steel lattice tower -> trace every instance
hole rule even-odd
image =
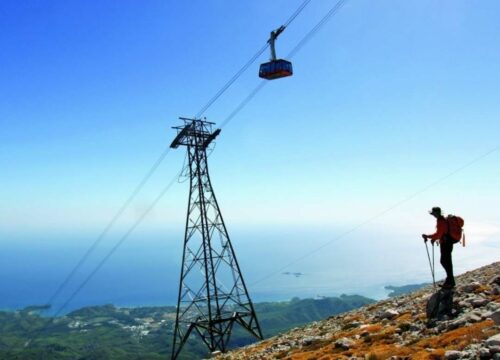
[[[185,122],[183,126],[173,127],[177,130],[177,134],[170,147],[186,146],[190,180],[190,188],[184,241],[183,256],[179,288],[176,320],[173,338],[172,359],[176,359],[192,332],[197,333],[211,351],[225,351],[235,322],[261,340],[262,333],[250,298],[213,190],[209,175],[207,157],[207,148],[220,132],[220,128],[212,132],[213,123],[199,119],[179,118]]]

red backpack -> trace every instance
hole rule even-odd
[[[463,235],[463,231],[464,221],[461,217],[449,214],[446,219],[448,226],[448,235],[453,239],[453,243],[457,243],[463,240],[462,243],[464,247],[465,245],[465,236]]]

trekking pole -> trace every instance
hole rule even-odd
[[[432,250],[432,273],[434,288],[435,286],[435,265],[434,258],[435,260],[434,251],[434,243],[431,242]]]
[[[434,272],[433,263],[431,263],[430,255],[428,250],[427,241],[424,242],[425,245],[427,254],[430,267],[431,271],[431,273],[433,281],[433,287],[435,290],[436,285],[435,284]],[[432,243],[433,261],[434,259],[434,248]]]

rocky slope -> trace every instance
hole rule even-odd
[[[220,360],[284,359],[291,360],[363,359],[375,360],[384,359],[500,359],[500,261],[457,277],[457,287],[454,294],[453,314],[429,325],[426,318],[426,302],[433,292],[432,285],[410,294],[393,298],[299,328],[295,328],[288,332],[261,342],[216,357]]]

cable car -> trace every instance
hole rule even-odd
[[[259,77],[264,79],[271,80],[285,77],[293,75],[293,68],[291,62],[283,59],[276,59],[275,45],[275,41],[278,36],[286,27],[282,26],[276,30],[271,32],[271,36],[268,42],[270,44],[271,56],[271,60],[267,62],[260,65],[259,73]]]
[[[260,64],[259,77],[269,80],[271,80],[289,76],[293,74],[292,62],[282,59],[276,59],[266,63]]]

